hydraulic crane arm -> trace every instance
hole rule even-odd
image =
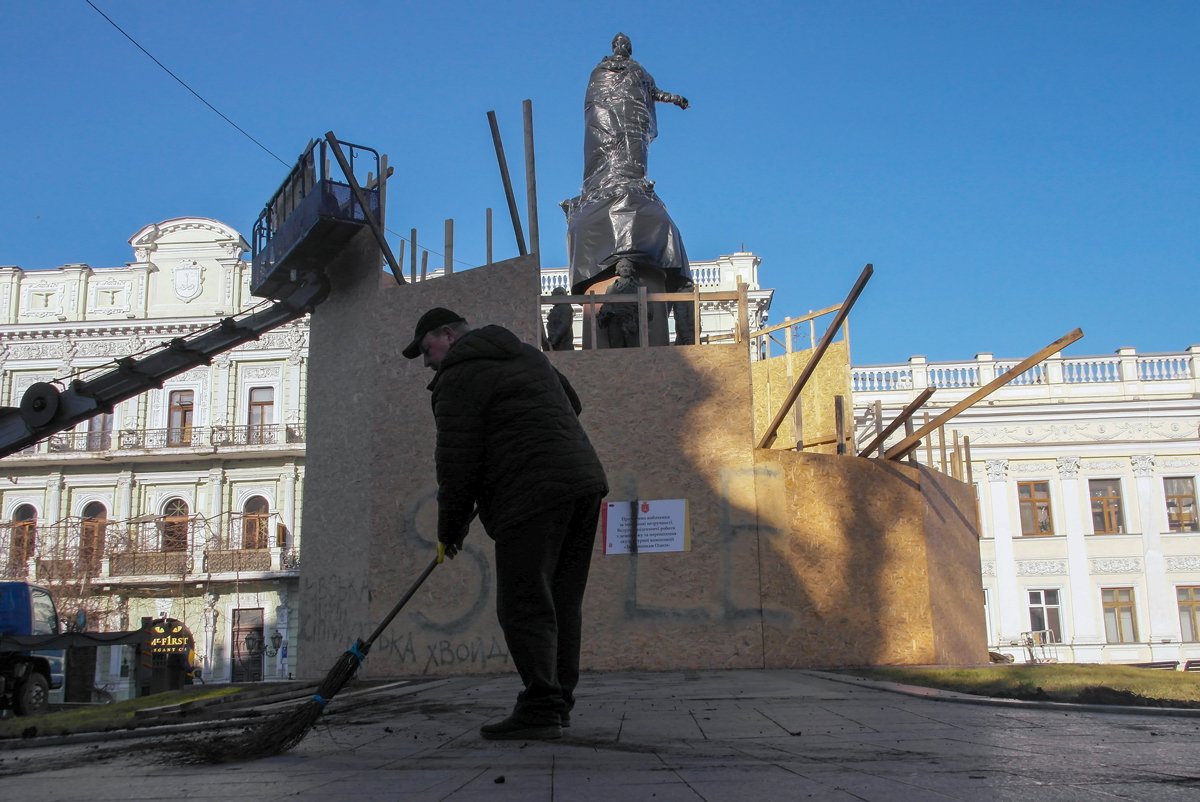
[[[209,364],[214,357],[252,340],[311,311],[328,294],[329,286],[324,274],[313,272],[286,297],[261,310],[225,318],[214,328],[186,337],[174,338],[157,351],[141,357],[131,356],[118,359],[116,367],[90,379],[74,379],[64,391],[54,384],[43,382],[32,384],[24,394],[19,407],[0,407],[0,457],[5,457],[100,413],[111,412],[116,404],[152,388],[161,388],[165,380],[200,365]]]

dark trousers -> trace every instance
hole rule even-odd
[[[592,495],[566,502],[496,534],[497,614],[512,659],[524,684],[512,714],[519,720],[533,724],[555,723],[574,706],[574,691],[578,683],[583,601],[600,510],[602,495]]]

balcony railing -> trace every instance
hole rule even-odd
[[[281,424],[126,430],[115,432],[66,432],[53,435],[46,441],[45,453],[102,453],[131,450],[156,450],[182,448],[240,449],[249,447],[304,444],[306,440],[305,425],[301,423]],[[36,444],[18,454],[23,455],[42,453]]]
[[[191,575],[249,572],[296,572],[300,564],[297,544],[286,542],[288,531],[276,513],[259,515],[227,514],[210,519],[200,515],[184,518],[145,516],[127,521],[111,522],[71,518],[48,525],[30,527],[0,524],[0,578],[38,581],[49,585],[146,577],[186,578]]]
[[[1026,387],[1069,384],[1200,382],[1200,347],[1192,346],[1187,352],[1139,355],[1131,348],[1122,348],[1113,356],[1072,358],[1052,357],[1012,379],[1009,384],[1016,387]],[[854,367],[851,371],[852,387],[855,392],[881,392],[921,389],[930,386],[942,389],[970,389],[980,387],[1014,367],[1021,360],[994,360],[987,354],[971,362],[927,363],[922,357],[914,357],[905,365],[885,365]]]

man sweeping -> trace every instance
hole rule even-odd
[[[429,386],[437,429],[436,470],[438,485],[438,554],[453,559],[462,546],[475,509],[494,544],[497,575],[497,614],[511,657],[524,684],[510,717],[480,728],[484,739],[556,739],[569,724],[579,672],[583,599],[602,500],[608,489],[604,470],[578,418],[582,406],[572,386],[537,349],[520,341],[510,330],[492,324],[473,330],[462,316],[438,306],[419,317],[412,342],[402,352],[408,360],[420,356],[436,374]]]

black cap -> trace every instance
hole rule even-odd
[[[421,342],[426,334],[442,326],[455,323],[466,323],[465,318],[448,309],[440,307],[434,307],[423,314],[417,322],[412,342],[403,351],[403,356],[409,359],[415,358],[421,354]]]

